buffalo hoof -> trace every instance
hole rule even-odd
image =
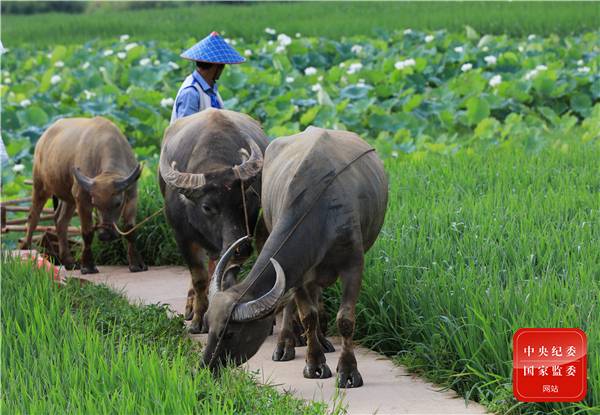
[[[188,331],[191,334],[201,334],[202,332],[202,325],[201,323],[197,323],[191,322],[193,323],[189,326]]]
[[[81,274],[94,274],[99,272],[96,266],[94,265],[88,266],[82,265],[81,268]]]
[[[66,270],[75,270],[80,269],[80,267],[79,263],[72,261],[74,262],[63,262],[62,265]]]
[[[323,336],[319,338],[319,343],[321,344],[322,348],[325,353],[330,353],[335,352],[335,349],[333,345],[328,339]]]
[[[363,381],[362,377],[356,368],[354,368],[349,371],[343,370],[338,370],[338,378],[337,382],[339,388],[355,388],[359,387],[363,385]]]
[[[187,304],[186,305],[184,316],[184,319],[187,321],[191,321],[193,318],[193,307]]]
[[[295,351],[294,347],[286,347],[282,344],[277,344],[272,356],[272,361],[289,361],[295,359]]]
[[[318,364],[315,365],[307,363],[303,371],[304,378],[315,379],[321,379],[330,378],[332,375],[331,371],[326,363]]]
[[[148,269],[147,265],[143,263],[141,264],[133,264],[129,265],[129,270],[134,273],[136,272],[140,272],[147,271]]]

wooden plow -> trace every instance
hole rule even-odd
[[[3,235],[9,233],[21,233],[22,235],[18,240],[19,245],[24,243],[27,229],[27,214],[30,210],[31,206],[32,197],[24,197],[15,199],[2,201],[0,204],[1,226],[1,232]],[[35,245],[42,252],[58,261],[58,240],[54,223],[54,211],[59,205],[55,204],[54,208],[44,208],[42,212],[32,240],[32,245]],[[68,226],[68,235],[80,235],[80,228],[75,226]],[[80,241],[69,237],[68,239],[71,250],[81,243]],[[31,180],[26,180],[25,184],[32,185]]]

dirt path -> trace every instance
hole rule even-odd
[[[289,362],[272,362],[271,357],[276,336],[270,336],[258,352],[247,364],[248,370],[255,372],[259,381],[277,386],[280,390],[293,392],[296,396],[330,403],[341,400],[350,414],[486,414],[484,407],[470,401],[467,406],[464,400],[451,391],[440,392],[439,388],[407,373],[405,369],[394,364],[386,357],[361,347],[356,347],[356,355],[359,367],[365,383],[363,387],[339,392],[335,387],[335,379],[316,380],[306,379],[302,376],[306,347],[296,348],[296,358]],[[181,267],[153,267],[148,272],[134,274],[129,272],[126,267],[99,266],[100,273],[92,276],[87,275],[83,277],[97,283],[104,283],[124,292],[133,302],[141,302],[147,304],[159,302],[169,304],[174,311],[182,314],[189,282],[188,271]],[[335,369],[340,349],[339,342],[334,337],[333,342],[337,351],[326,355],[329,367]],[[206,338],[202,335],[192,336],[202,342]]]

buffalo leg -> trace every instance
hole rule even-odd
[[[125,236],[127,243],[127,253],[130,272],[137,272],[146,271],[148,268],[143,259],[135,247],[135,231]],[[133,196],[127,198],[123,213],[124,231],[126,232],[133,228],[135,224],[137,209],[137,198],[134,192]]]
[[[45,192],[43,188],[41,183],[34,181],[34,185],[32,199],[32,205],[29,213],[26,238],[24,242],[21,246],[21,249],[30,249],[32,241],[33,233],[35,230],[39,221],[40,215],[45,204],[51,195]]]
[[[91,248],[94,236],[93,219],[92,215],[93,209],[89,201],[85,201],[78,198],[77,201],[77,208],[80,220],[82,236],[84,244],[81,259],[81,274],[89,274],[98,273],[98,270],[95,265]]]
[[[306,330],[307,340],[306,365],[303,372],[304,378],[328,378],[332,376],[331,370],[327,366],[323,348],[318,337],[319,325],[318,308],[314,301],[319,289],[311,285],[310,287],[303,287],[296,292],[296,301],[300,314],[302,322]]]
[[[323,300],[322,295],[322,289],[315,289],[315,293],[314,304],[318,305],[319,329],[317,332],[318,339],[322,346],[325,353],[330,353],[335,351],[333,344],[327,339],[325,334],[327,330],[327,317]]]
[[[353,266],[340,273],[342,285],[342,296],[341,303],[336,320],[339,332],[342,337],[342,351],[339,359],[337,368],[338,376],[338,387],[343,388],[351,388],[363,386],[363,381],[358,369],[353,347],[353,338],[355,323],[355,309],[358,296],[361,287],[363,268],[363,257],[360,253],[360,263]]]
[[[202,333],[203,317],[208,307],[207,291],[209,278],[204,263],[205,256],[204,251],[197,243],[181,242],[178,241],[178,245],[188,265],[191,276],[191,285],[188,294],[185,313],[187,318],[191,313],[191,324],[188,331],[193,334]]]
[[[276,346],[272,356],[272,360],[277,361],[286,361],[293,360],[295,356],[295,350],[296,342],[294,330],[294,318],[296,314],[296,307],[294,301],[289,301],[286,305],[282,313],[283,317],[281,326],[281,330],[279,333]]]
[[[55,221],[59,252],[59,256],[61,263],[65,268],[70,270],[76,268],[77,264],[72,256],[68,242],[68,226],[75,210],[75,204],[62,201],[60,201],[57,205],[55,212]]]

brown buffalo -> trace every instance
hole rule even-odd
[[[55,213],[55,222],[59,245],[60,262],[67,268],[72,269],[77,266],[69,250],[67,239],[67,231],[70,220],[76,208],[79,215],[84,246],[81,259],[81,273],[85,274],[98,272],[94,263],[91,247],[95,228],[99,229],[98,236],[101,241],[110,241],[119,237],[114,227],[119,217],[123,217],[125,230],[131,229],[135,223],[137,204],[137,181],[141,173],[141,166],[137,163],[130,145],[119,129],[110,121],[101,117],[89,118],[68,118],[57,121],[44,132],[35,148],[33,172],[33,199],[28,221],[27,236],[22,248],[28,249],[42,209],[48,199],[54,196],[60,200]],[[134,246],[134,232],[127,235],[129,268],[131,272],[145,271],[147,267]],[[99,212],[100,224],[94,226],[92,216],[94,208]]]

